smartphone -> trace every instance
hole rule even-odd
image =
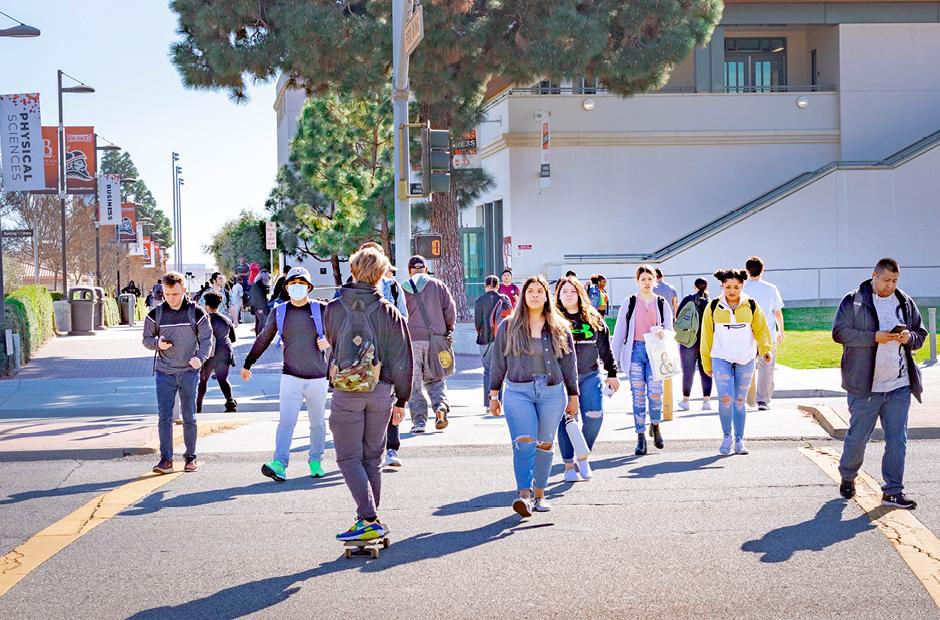
[[[899,324],[894,327],[889,333],[894,334],[899,334],[906,330],[906,325],[902,324]]]

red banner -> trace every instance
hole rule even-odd
[[[122,215],[119,230],[119,241],[126,243],[136,243],[137,239],[137,233],[136,204],[127,202],[122,204]]]
[[[94,144],[94,126],[64,127],[66,147],[65,163],[67,186],[67,192],[71,194],[93,194],[96,190],[95,178],[97,166]],[[58,128],[53,126],[42,126],[44,154],[44,168],[47,193],[55,193],[58,189]]]

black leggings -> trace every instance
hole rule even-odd
[[[703,368],[701,360],[701,355],[699,346],[689,348],[680,345],[679,347],[682,369],[683,397],[689,398],[692,388],[696,367],[698,368],[704,396],[710,396],[712,389],[712,377],[706,374]]]
[[[228,377],[230,366],[226,365],[216,364],[210,359],[202,367],[200,371],[200,378],[197,391],[196,405],[198,410],[202,410],[203,401],[207,388],[208,382],[213,371],[215,372],[217,382],[221,390],[227,401],[232,401],[232,395],[231,387],[228,381]]]

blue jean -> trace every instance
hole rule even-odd
[[[600,430],[603,420],[603,381],[600,373],[594,372],[579,377],[579,405],[582,433],[589,449],[592,449]],[[565,429],[565,419],[563,415],[558,432],[558,442],[563,461],[567,463],[574,463],[574,448]]]
[[[633,409],[635,429],[638,434],[645,434],[647,414],[647,399],[649,407],[649,419],[651,424],[657,425],[661,423],[662,415],[662,405],[663,381],[653,380],[652,367],[646,349],[645,342],[638,340],[633,343],[629,373],[633,403]]]
[[[479,346],[482,361],[483,371],[483,385],[484,391],[483,395],[484,407],[489,407],[490,399],[490,372],[492,356],[496,348],[495,342]],[[502,398],[502,390],[500,390],[500,398]]]
[[[158,409],[158,430],[161,460],[173,460],[173,412],[177,393],[179,393],[183,423],[183,432],[186,459],[196,457],[197,427],[195,417],[196,398],[199,375],[198,370],[191,369],[178,374],[172,374],[156,371],[155,378]]]
[[[505,415],[513,445],[513,465],[518,491],[533,488],[544,489],[547,484],[552,464],[553,452],[551,445],[546,449],[539,448],[537,444],[549,444],[553,442],[567,403],[565,388],[563,384],[548,386],[546,375],[536,375],[533,381],[528,383],[506,382],[504,401]],[[519,441],[525,438],[529,441]]]
[[[880,419],[885,438],[885,448],[882,464],[883,492],[887,495],[894,495],[902,492],[907,443],[907,426],[911,397],[910,387],[904,387],[887,393],[874,393],[867,396],[848,394],[848,404],[850,412],[849,428],[844,439],[844,446],[839,468],[842,478],[846,480],[854,480],[863,462],[866,445],[870,438],[877,420]]]
[[[308,462],[322,462],[325,445],[325,436],[326,426],[324,416],[328,385],[327,378],[311,379],[304,379],[290,375],[282,374],[279,393],[279,421],[276,432],[274,458],[287,468],[289,464],[290,452],[294,432],[302,404],[306,401],[309,424],[309,443]]]
[[[733,431],[735,440],[743,440],[746,415],[746,399],[755,365],[753,360],[746,364],[735,364],[719,358],[712,358],[712,369],[719,399],[719,418],[725,438],[731,436]]]

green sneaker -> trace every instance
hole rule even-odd
[[[261,470],[262,474],[272,479],[277,482],[282,482],[286,481],[286,471],[284,465],[277,460],[272,460],[272,461],[262,466]]]
[[[326,474],[319,461],[313,461],[309,462],[311,477],[316,478],[324,477]]]

